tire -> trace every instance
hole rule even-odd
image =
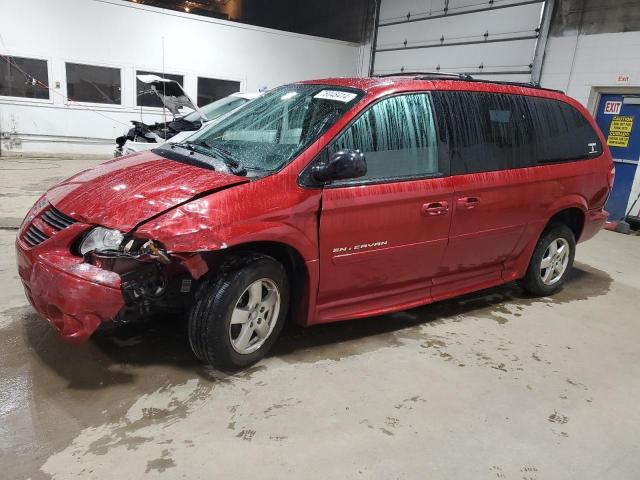
[[[249,254],[242,257],[233,258],[222,267],[221,272],[216,278],[207,278],[199,287],[189,316],[188,335],[191,348],[200,361],[222,370],[233,371],[248,367],[261,360],[274,344],[284,324],[287,314],[289,302],[289,283],[284,267],[274,259],[265,255]]]
[[[525,291],[537,296],[548,296],[560,289],[573,265],[576,245],[574,234],[565,224],[554,224],[545,230],[538,241],[529,264],[525,277],[518,282]],[[563,246],[569,249],[565,254],[561,254]],[[543,261],[550,266],[543,269]],[[552,253],[555,244],[556,254]]]

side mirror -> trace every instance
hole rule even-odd
[[[333,153],[328,161],[314,165],[312,169],[312,176],[317,182],[324,183],[334,180],[339,180],[356,178],[364,176],[367,172],[367,166],[364,154],[357,150],[346,149]]]

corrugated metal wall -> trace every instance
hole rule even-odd
[[[484,78],[517,81],[530,81],[545,1],[539,0],[381,0],[372,69],[373,74],[420,71],[434,71],[467,73]]]

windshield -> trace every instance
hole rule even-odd
[[[248,102],[249,100],[244,98],[229,96],[215,101],[200,108],[200,110],[209,121],[213,120],[235,109]],[[193,111],[184,117],[185,120],[192,122],[197,122],[202,119],[197,111]]]
[[[363,95],[362,91],[322,85],[297,85],[280,86],[216,123],[198,132],[189,138],[190,142],[210,151],[215,155],[223,153],[230,158],[239,162],[247,169],[270,171],[277,170],[290,161],[304,148],[314,141],[350,109]]]

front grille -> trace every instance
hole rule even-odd
[[[48,239],[49,237],[43,232],[34,225],[30,225],[26,231],[23,237],[24,241],[31,247],[38,245]]]
[[[78,222],[50,205],[43,209],[26,227],[22,236],[25,243],[31,248],[40,244],[58,232]]]
[[[43,221],[53,228],[59,231],[64,229],[73,224],[77,222],[74,219],[68,216],[51,206],[51,207],[42,213],[41,217]]]

